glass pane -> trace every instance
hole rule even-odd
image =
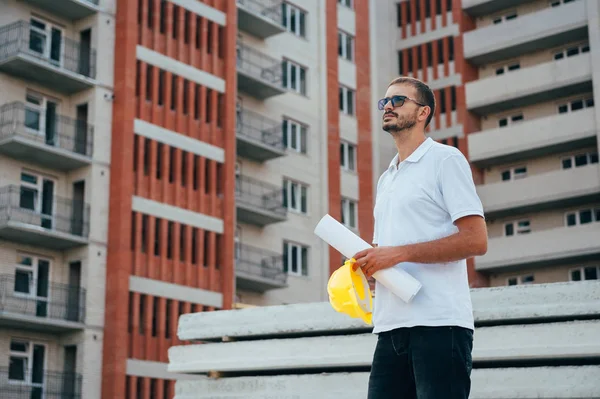
[[[581,210],[579,214],[580,218],[580,224],[584,224],[591,223],[592,221],[592,214],[591,210],[583,210],[582,212]]]
[[[10,357],[9,372],[9,380],[25,381],[26,377],[27,363],[27,358]]]
[[[514,228],[513,224],[506,224],[505,227],[505,235],[508,236],[512,236],[514,233]]]
[[[60,59],[60,56],[62,44],[62,33],[59,29],[52,28],[51,36],[51,40],[50,57],[53,61],[57,61],[57,63]]]
[[[304,186],[302,186],[301,189],[301,211],[305,213],[307,212],[307,188]]]
[[[508,281],[508,285],[511,286],[517,285],[517,279],[515,278],[509,278]]]
[[[301,37],[305,37],[305,31],[306,33],[305,24],[306,24],[305,19],[305,15],[304,13],[300,13],[299,16],[299,24],[300,32],[299,32]]]
[[[288,255],[288,244],[286,243],[284,243],[283,248],[283,270],[286,274],[288,271],[288,260],[289,262]]]
[[[567,226],[572,226],[576,225],[576,215],[573,213],[571,213],[567,215]]]
[[[355,207],[355,203],[351,202],[349,202],[349,223],[351,227],[356,227],[356,221],[355,214],[356,210]]]
[[[296,149],[297,149],[297,125],[293,123],[292,125],[291,123],[291,132],[290,147]]]
[[[509,172],[511,171],[506,171],[502,172],[502,180],[505,181],[510,180],[511,173]]]
[[[282,194],[282,205],[287,208],[288,206],[288,181],[286,180],[285,179],[283,183]]]
[[[291,32],[296,32],[296,18],[297,18],[295,9],[292,9],[290,14],[290,28]]]
[[[338,34],[338,55],[342,56],[343,55],[342,51],[343,47],[342,39],[342,35],[339,31]]]
[[[304,68],[300,68],[300,93],[304,95],[305,95],[307,91],[306,88],[306,71]]]
[[[35,210],[37,201],[37,190],[25,187],[21,187],[20,200],[19,207],[26,209]]]
[[[354,114],[353,109],[354,111],[354,97],[352,94],[352,92],[348,91],[347,99],[348,101],[347,113],[350,115],[352,115]]]
[[[587,154],[580,154],[575,156],[575,166],[577,167],[587,165],[588,161],[588,159]]]
[[[30,288],[33,277],[32,271],[16,270],[15,274],[15,278],[14,291],[20,293],[26,294],[30,294]]]
[[[291,208],[293,209],[297,209],[297,185],[294,183],[290,183],[290,196]]]
[[[598,163],[598,159],[599,159],[598,153],[592,153],[590,154],[589,155],[590,159],[590,163],[594,164]]]
[[[563,169],[568,169],[572,167],[572,160],[571,158],[567,158],[562,160],[562,165]]]
[[[37,30],[31,29],[30,31],[29,48],[33,51],[43,55],[45,51],[46,45],[46,36],[45,32],[41,32]]]
[[[345,158],[345,153],[344,148],[345,146],[342,142],[340,145],[340,164],[341,166],[345,166],[346,165]]]
[[[41,114],[40,111],[29,108],[26,108],[25,113],[25,126],[28,128],[38,131],[41,129],[40,122],[41,118]]]
[[[355,147],[351,145],[349,145],[348,148],[348,166],[350,170],[354,171],[355,169]]]
[[[297,69],[295,65],[291,65],[290,77],[291,87],[292,89],[296,89],[297,87]]]
[[[594,265],[593,267],[586,267],[584,270],[584,274],[585,280],[597,280],[598,278],[597,269]]]
[[[284,147],[288,147],[288,121],[286,120],[285,119],[282,123],[282,139]]]
[[[37,184],[37,178],[36,176],[25,173],[22,173],[21,176],[21,181],[26,183]]]
[[[583,108],[583,100],[576,100],[571,103],[571,109],[572,111],[579,110]]]
[[[31,266],[33,263],[33,259],[30,257],[21,255],[18,259],[18,264],[22,265],[26,265]]]
[[[303,247],[301,251],[301,255],[302,259],[301,258],[302,264],[302,275],[307,276],[308,274],[308,259],[307,248]]]
[[[352,39],[349,37],[347,37],[346,44],[346,57],[348,60],[352,60]]]
[[[282,3],[281,6],[282,24],[285,27],[287,27],[287,5],[286,3]]]
[[[529,284],[534,282],[534,277],[533,275],[529,275],[522,278],[522,283],[525,284]]]
[[[302,153],[306,153],[307,149],[307,132],[305,126],[301,127],[301,132],[300,136],[301,140],[301,151]]]
[[[575,270],[571,271],[571,280],[574,281],[580,281],[581,279],[581,271],[579,270]]]
[[[298,248],[296,245],[292,245],[291,248],[291,272],[293,273],[297,273],[298,271]]]

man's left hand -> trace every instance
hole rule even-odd
[[[353,256],[356,261],[352,269],[356,271],[360,267],[367,278],[369,278],[375,273],[380,270],[392,267],[393,266],[402,261],[402,247],[396,247],[389,246],[385,247],[380,247],[370,248],[359,252]]]

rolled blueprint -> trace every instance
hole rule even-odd
[[[338,251],[348,259],[352,258],[355,254],[365,249],[373,247],[366,242],[328,214],[320,220],[315,229],[314,233]],[[396,295],[409,304],[421,288],[421,283],[405,271],[398,268],[394,267],[380,270],[373,274],[373,277]]]

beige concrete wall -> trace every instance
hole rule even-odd
[[[479,79],[496,76],[496,69],[505,67],[519,62],[520,69],[522,69],[548,62],[560,62],[565,58],[558,60],[554,60],[554,55],[559,52],[564,51],[568,48],[575,47],[575,46],[580,47],[589,42],[586,40],[580,41],[574,41],[564,45],[531,53],[524,54],[516,58],[508,59],[495,63],[481,66],[479,69]],[[505,74],[509,74],[512,72],[505,69]],[[576,57],[581,54],[579,54],[572,57]]]
[[[476,18],[476,27],[480,28],[494,24],[493,21],[496,17],[503,16],[516,10],[518,17],[536,12],[544,9],[549,6],[549,2],[546,0],[541,0],[533,2],[527,2],[524,4],[502,10],[493,14],[486,15]]]
[[[484,181],[486,184],[493,183],[497,183],[502,181],[502,172],[508,169],[517,167],[526,166],[527,168],[527,176],[530,176],[555,171],[562,170],[562,157],[572,156],[576,154],[588,152],[597,152],[597,148],[595,146],[591,146],[579,150],[567,151],[552,155],[513,163],[494,166],[484,169]]]
[[[573,207],[573,206],[540,212],[502,218],[487,222],[488,234],[489,238],[504,237],[504,224],[512,222],[517,222],[523,220],[529,220],[531,233],[566,226],[566,213],[582,209],[596,208],[600,207],[600,203],[594,203],[592,204]]]
[[[533,275],[535,284],[562,282],[570,281],[570,270],[574,268],[590,266],[596,266],[600,265],[599,261],[587,261],[587,262],[563,264],[561,265],[538,268],[529,268],[520,270],[516,272],[494,273],[490,275],[490,284],[492,287],[508,285],[508,280],[509,278]]]

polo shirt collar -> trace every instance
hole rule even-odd
[[[415,149],[411,155],[405,159],[406,162],[417,163],[423,156],[432,146],[434,142],[431,137],[427,137],[425,141]],[[396,154],[390,163],[389,168],[395,167],[398,162],[399,156],[397,152]]]

